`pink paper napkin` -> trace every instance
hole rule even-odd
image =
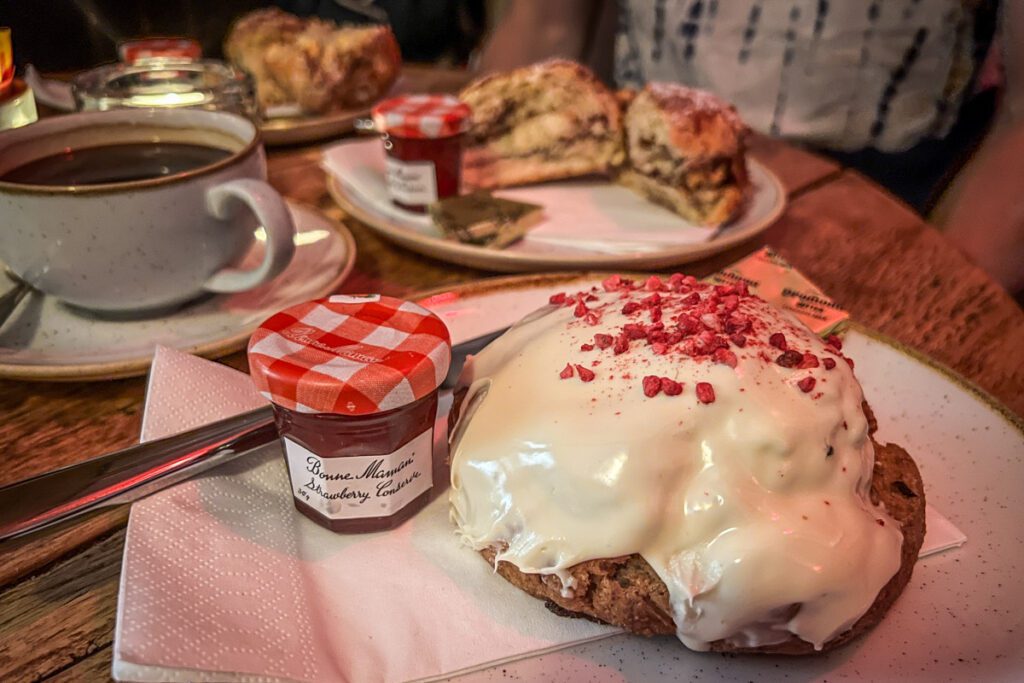
[[[533,599],[492,574],[480,556],[458,544],[448,519],[446,496],[441,496],[399,530],[380,534],[343,536],[324,530],[294,510],[279,445],[275,444],[134,504],[125,545],[113,656],[113,676],[122,681],[384,681],[435,680],[613,635],[618,629],[554,616]],[[159,346],[152,365],[141,440],[158,438],[264,405],[247,376],[219,364]],[[964,543],[964,535],[929,507],[928,531],[922,556]],[[439,413],[439,427],[448,408]]]
[[[615,634],[617,629],[553,616],[534,599],[493,576],[482,557],[458,544],[448,518],[446,496],[439,497],[405,526],[389,533],[341,536],[323,529],[294,510],[280,448],[276,444],[134,504],[126,540],[115,637],[113,675],[120,681],[401,681],[436,678]],[[152,367],[143,424],[143,441],[160,437],[263,405],[246,375],[218,364],[166,348],[157,348]]]

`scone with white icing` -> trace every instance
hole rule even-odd
[[[837,339],[826,343],[798,322],[737,286],[714,286],[678,275],[639,283],[613,276],[601,288],[558,295],[471,360],[460,381],[452,442],[451,513],[463,542],[483,555],[505,579],[567,613],[597,619],[643,635],[674,634],[691,649],[802,654],[835,647],[877,623],[905,587],[924,536],[924,490],[913,460],[899,447],[874,443],[874,425],[859,385]]]

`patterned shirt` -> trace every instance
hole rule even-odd
[[[748,124],[756,130],[828,148],[851,151],[871,147],[890,152],[903,151],[927,137],[943,137],[953,123],[974,69],[973,16],[958,0],[630,0],[619,0],[620,16],[616,47],[616,78],[618,85],[637,87],[650,80],[678,81],[714,92],[734,103]]]

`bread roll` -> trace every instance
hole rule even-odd
[[[749,185],[745,159],[745,138],[747,131],[732,107],[711,94],[671,83],[650,83],[629,102],[625,117],[626,143],[628,162],[619,175],[619,181],[651,200],[672,210],[692,222],[712,227],[722,225],[734,217],[743,204]]]
[[[565,60],[552,60],[508,72],[487,76],[468,85],[459,95],[472,109],[472,124],[467,136],[463,165],[463,182],[470,188],[496,188],[594,174],[606,174],[623,159],[621,113],[613,94],[584,66]]]
[[[387,26],[337,26],[332,22],[316,19],[302,19],[272,7],[246,14],[234,22],[225,41],[225,53],[231,61],[250,73],[254,79],[260,104],[264,107],[297,103],[304,112],[319,114],[365,106],[377,100],[390,89],[397,77],[401,62],[397,41]]]

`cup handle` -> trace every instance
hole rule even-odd
[[[280,194],[264,181],[253,179],[237,179],[212,187],[206,194],[207,211],[220,220],[227,220],[237,208],[237,202],[243,202],[256,216],[266,232],[266,246],[264,258],[260,265],[250,270],[242,270],[235,268],[224,268],[213,275],[204,285],[205,290],[221,293],[238,292],[254,288],[280,274],[288,265],[294,254],[294,225],[291,214]]]

